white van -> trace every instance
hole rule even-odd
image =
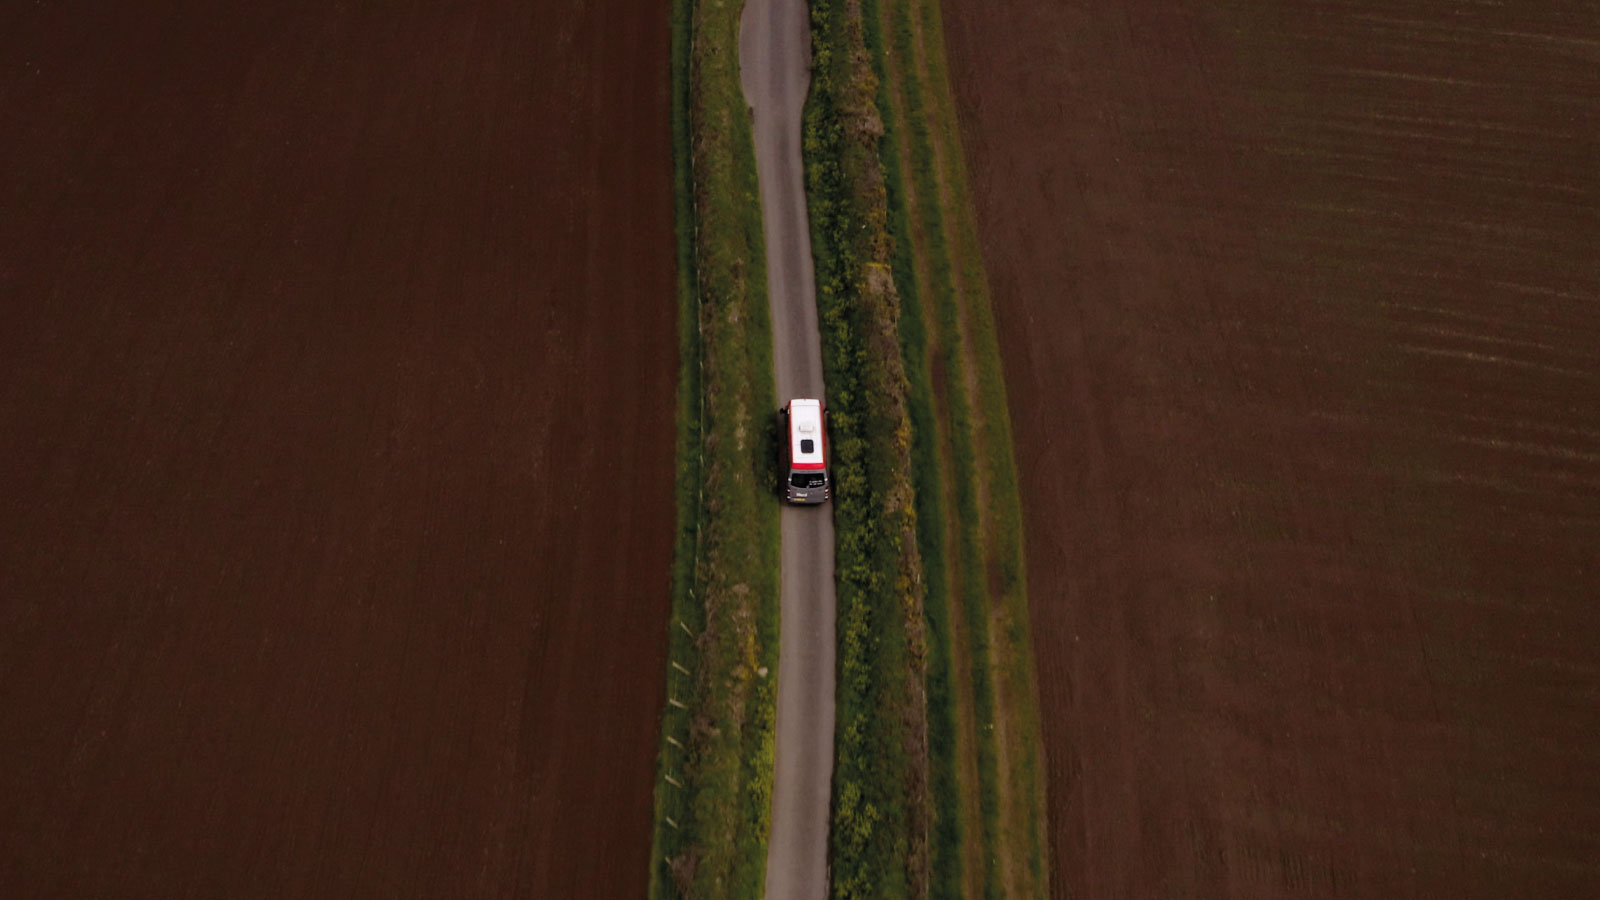
[[[788,502],[795,504],[821,504],[830,498],[831,490],[827,473],[825,424],[825,412],[820,401],[816,399],[792,399],[780,412],[785,438],[783,442],[784,453],[781,469],[785,477],[785,496]]]

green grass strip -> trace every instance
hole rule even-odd
[[[976,726],[975,756],[979,784],[968,787],[977,791],[979,813],[978,836],[985,865],[981,878],[985,898],[998,898],[1004,895],[996,864],[1000,818],[998,790],[999,776],[994,734],[995,697],[989,665],[990,647],[987,592],[981,530],[983,511],[979,509],[974,432],[965,381],[967,365],[961,341],[961,326],[932,139],[930,135],[922,80],[916,68],[910,3],[895,2],[894,40],[902,88],[907,99],[913,188],[916,193],[930,276],[929,294],[939,327],[939,338],[933,352],[940,358],[947,380],[944,402],[949,428],[948,464],[952,467],[953,508],[956,516],[959,592]]]
[[[881,7],[875,0],[863,3],[868,45],[879,81],[877,102],[883,117],[885,131],[881,153],[888,206],[888,225],[894,248],[892,270],[901,298],[900,338],[909,387],[908,410],[912,428],[913,483],[917,516],[917,541],[924,563],[924,616],[927,628],[926,688],[928,712],[929,782],[933,816],[929,865],[929,896],[935,900],[959,900],[963,895],[963,834],[956,697],[952,679],[952,630],[945,538],[942,468],[929,357],[929,338],[923,316],[922,286],[916,272],[911,216],[901,162],[905,136],[889,92],[895,74],[888,73],[883,44]]]
[[[1043,750],[1039,726],[1025,572],[1021,509],[1002,363],[993,321],[992,304],[967,181],[958,121],[949,80],[939,0],[917,0],[921,12],[931,99],[926,119],[946,149],[942,176],[952,199],[946,211],[953,221],[954,252],[967,294],[965,326],[976,372],[978,401],[983,410],[980,439],[982,475],[988,488],[988,560],[996,571],[1005,630],[999,637],[995,656],[1008,700],[1006,716],[1011,733],[1011,790],[1024,810],[1020,828],[1027,833],[1011,835],[1025,847],[1033,891],[1043,891],[1047,883],[1045,788],[1040,766]]]
[[[974,752],[978,785],[957,785],[958,790],[978,792],[977,839],[985,869],[980,875],[984,897],[1001,898],[1020,861],[1026,870],[1012,887],[1029,897],[1045,886],[1044,799],[1022,551],[1020,510],[1002,373],[980,248],[976,236],[948,78],[938,0],[895,0],[889,3],[891,66],[880,36],[868,36],[880,84],[879,104],[885,111],[884,167],[891,204],[890,227],[896,242],[896,281],[910,300],[902,324],[914,422],[920,430],[936,426],[940,396],[924,414],[919,362],[925,354],[945,372],[945,443],[913,441],[920,453],[931,443],[950,473],[948,510],[954,514],[956,569],[973,708],[977,729]],[[943,825],[961,818],[960,799],[942,788],[941,727],[949,729],[951,745],[960,719],[938,704],[960,701],[933,678],[944,648],[939,613],[949,611],[932,589],[928,596],[930,654],[929,667],[930,777],[934,784],[934,850],[930,875],[932,896],[961,895],[960,860],[940,851],[953,836]],[[917,458],[919,538],[931,572],[940,571],[942,529],[922,518],[936,510],[939,491],[921,475],[928,462]],[[911,314],[920,298],[937,326],[935,337]],[[905,103],[903,126],[894,121],[891,88]],[[1001,772],[998,724],[1004,721],[1006,767]],[[925,84],[916,43],[917,33],[923,37]],[[915,201],[915,222],[908,219],[907,188]],[[899,165],[902,149],[909,158],[908,173]],[[991,614],[1001,631],[991,635]]]
[[[774,406],[770,317],[750,124],[739,86],[736,51],[740,6],[699,0],[673,0],[672,13],[671,127],[674,158],[681,352],[678,418],[677,539],[672,588],[667,701],[663,722],[649,897],[653,899],[758,897],[763,887],[770,811],[778,638],[778,510],[769,490],[766,418]]]

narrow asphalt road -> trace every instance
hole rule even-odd
[[[778,678],[777,739],[772,818],[766,881],[766,900],[821,900],[828,892],[827,853],[834,729],[835,646],[834,543],[831,505],[818,508],[784,508],[782,515],[781,645]],[[801,114],[809,82],[810,50],[807,4],[802,0],[747,0],[741,24],[740,54],[743,92],[752,109],[772,312],[777,390],[781,403],[795,397],[824,397],[812,258],[804,194],[801,155]]]

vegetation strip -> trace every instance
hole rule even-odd
[[[898,298],[892,273],[884,176],[877,149],[882,127],[860,0],[813,0],[812,11],[813,82],[804,122],[807,187],[817,273],[818,301],[834,450],[839,682],[831,862],[833,897],[925,897],[928,885],[929,792],[923,585],[911,475],[911,429],[907,378],[900,350]]]
[[[823,174],[812,185],[820,285],[826,254],[847,250],[835,271],[849,275],[849,264],[887,246],[893,281],[885,295],[903,299],[899,326],[908,390],[904,403],[914,434],[909,444],[916,489],[916,539],[928,561],[925,601],[929,823],[907,822],[905,835],[878,835],[914,847],[918,827],[928,828],[933,846],[923,861],[930,896],[1036,897],[1046,885],[1042,777],[1020,535],[1020,516],[1004,392],[982,264],[966,194],[959,137],[946,78],[938,8],[935,0],[868,0],[813,6],[818,79],[831,93],[814,92],[813,105],[834,115],[837,134],[807,126],[808,169]],[[835,833],[835,896],[853,896],[856,855],[867,869],[884,864],[869,840],[848,841]],[[916,880],[893,872],[863,882],[865,894],[896,896]],[[854,745],[842,730],[839,746],[841,771]],[[860,162],[861,147],[877,151],[881,160]],[[840,237],[832,247],[820,239],[832,225]],[[828,195],[830,174],[846,187]],[[840,548],[850,539],[840,522]],[[842,640],[841,660],[852,651]],[[841,89],[838,77],[855,79]]]
[[[939,457],[946,476],[938,487],[953,514],[947,523],[949,554],[946,559],[954,591],[948,601],[956,643],[950,649],[957,686],[948,698],[953,707],[946,715],[957,729],[951,739],[969,783],[935,813],[937,823],[964,820],[964,859],[972,868],[963,874],[960,858],[943,857],[935,862],[934,881],[937,896],[1003,896],[994,859],[1000,855],[998,781],[994,736],[994,691],[987,661],[989,644],[983,556],[978,523],[982,516],[977,487],[973,433],[963,373],[967,370],[949,254],[933,163],[935,157],[928,128],[908,3],[884,0],[884,14],[892,40],[881,58],[885,78],[904,114],[905,129],[890,138],[907,160],[909,179],[905,193],[912,209],[910,241],[897,246],[897,256],[916,257],[910,268],[918,277],[924,315],[933,323],[927,346],[906,351],[926,354],[931,368],[943,375],[928,384],[940,439],[928,442],[929,455]],[[919,506],[932,498],[919,495]]]
[[[940,175],[964,304],[965,324],[977,395],[975,405],[981,411],[979,470],[989,516],[984,520],[986,569],[994,627],[991,654],[998,690],[999,736],[1005,808],[1003,827],[1017,895],[1038,896],[1047,888],[1046,797],[1041,762],[1043,755],[1029,619],[1020,500],[1002,366],[993,320],[992,305],[966,177],[960,133],[947,71],[941,14],[937,0],[915,0],[921,11],[922,59],[932,106],[928,116],[938,145],[942,147]]]
[[[996,743],[997,701],[991,663],[989,603],[981,522],[989,515],[976,465],[982,453],[972,424],[982,416],[968,390],[971,366],[961,309],[960,280],[952,270],[944,213],[947,200],[939,189],[938,154],[929,127],[913,16],[915,12],[907,2],[893,2],[896,64],[893,68],[907,100],[913,194],[918,198],[919,228],[931,278],[926,294],[930,315],[938,322],[937,339],[930,350],[945,376],[936,388],[947,438],[942,447],[951,476],[949,480],[954,552],[951,558],[957,589],[952,607],[958,612],[962,645],[956,649],[959,671],[969,682],[957,697],[972,704],[957,717],[971,727],[961,741],[977,783],[965,786],[973,797],[966,809],[976,808],[976,819],[969,822],[969,856],[981,864],[972,879],[987,899],[1008,896],[1002,875],[1008,855],[1000,834],[1002,790]]]
[[[926,685],[928,709],[929,779],[932,808],[929,897],[942,899],[980,895],[969,876],[982,874],[981,860],[971,857],[964,835],[966,818],[960,768],[970,755],[962,752],[971,724],[961,720],[959,695],[970,690],[968,676],[954,656],[963,636],[951,615],[951,570],[946,548],[956,544],[955,517],[944,516],[944,500],[949,491],[948,472],[942,464],[942,448],[947,431],[934,397],[929,351],[929,329],[920,288],[929,282],[926,254],[912,251],[922,238],[912,227],[917,199],[905,191],[903,173],[911,164],[901,128],[906,107],[903,86],[879,69],[878,101],[884,119],[884,162],[889,229],[894,249],[892,271],[902,299],[900,333],[909,387],[908,406],[912,428],[913,479],[917,514],[917,540],[924,562],[924,616],[927,627]],[[881,7],[876,14],[868,8],[867,44],[881,64],[891,54],[881,51],[889,4],[873,4]]]
[[[740,5],[673,0],[672,110],[680,307],[680,368],[677,502],[679,526],[673,581],[667,700],[663,720],[650,895],[651,899],[758,897],[762,889],[770,815],[778,639],[778,511],[769,486],[772,451],[764,417],[775,405],[763,243],[750,125],[740,89],[736,53]]]

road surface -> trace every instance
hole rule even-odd
[[[834,727],[835,640],[834,553],[831,507],[784,509],[782,516],[781,634],[776,761],[766,889],[767,900],[811,900],[826,897],[828,826]],[[803,189],[800,138],[801,112],[809,81],[810,53],[807,8],[803,0],[748,0],[743,15],[740,46],[743,90],[752,109],[772,311],[777,389],[780,399],[824,396],[812,261]]]

